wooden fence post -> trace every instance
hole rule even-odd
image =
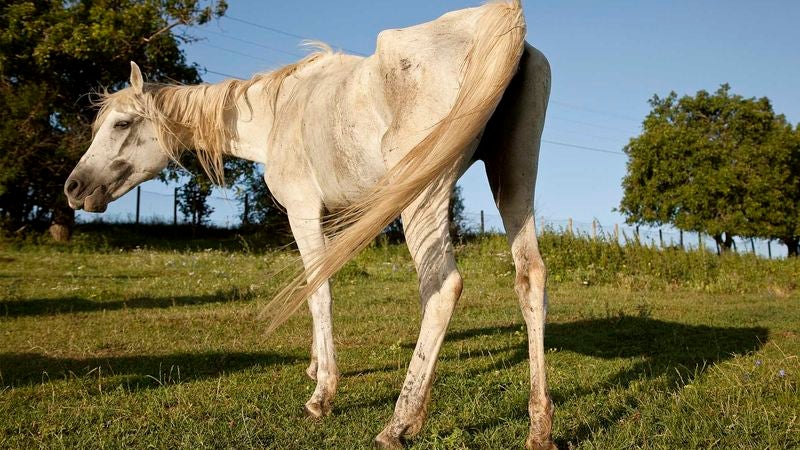
[[[659,238],[660,246],[663,250],[664,246],[664,243],[662,229],[659,229]]]
[[[705,248],[702,241],[702,232],[698,232],[698,250],[704,251],[705,249]]]
[[[771,248],[771,240],[769,240],[767,241],[768,253],[768,258],[771,259],[772,259]]]
[[[176,187],[174,188],[173,207],[173,225],[177,225],[177,219],[178,199],[178,188]]]
[[[596,240],[597,234],[597,223],[596,219],[593,219],[592,222],[592,240]]]
[[[484,236],[485,230],[484,212],[482,209],[480,212],[480,234]]]
[[[140,206],[141,190],[141,186],[137,186],[136,205],[135,219],[135,223],[138,225],[140,221]]]
[[[571,217],[569,217],[567,223],[567,233],[571,235],[573,231],[573,222]]]
[[[751,237],[750,239],[751,243],[751,248],[754,255],[756,254],[755,246],[754,242],[754,238]]]
[[[249,194],[245,194],[244,201],[244,210],[243,219],[242,221],[244,225],[248,225],[249,223]]]
[[[619,225],[615,223],[614,228],[614,239],[617,244],[619,244]]]
[[[683,230],[679,230],[679,237],[680,245],[681,249],[685,249],[684,246],[683,234]]]

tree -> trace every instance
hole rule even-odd
[[[196,177],[191,177],[178,192],[178,206],[185,220],[190,222],[195,227],[207,224],[213,209],[208,203],[208,199],[212,191],[213,186],[207,179]]]
[[[773,131],[767,144],[747,162],[751,168],[747,194],[744,205],[746,216],[755,227],[749,235],[778,240],[787,246],[789,256],[796,257],[800,250],[800,126],[794,128],[781,119]]]
[[[286,213],[280,206],[269,190],[265,182],[261,171],[255,170],[239,176],[241,188],[237,194],[242,204],[242,223],[245,227],[255,226],[274,237],[282,238],[290,234],[290,229]]]
[[[701,90],[694,96],[679,97],[673,92],[663,99],[655,95],[649,102],[652,109],[643,122],[643,134],[631,140],[624,150],[629,157],[626,175],[622,182],[624,193],[619,209],[626,217],[628,223],[661,225],[670,224],[682,230],[703,232],[712,236],[724,252],[731,249],[734,235],[780,239],[791,246],[787,233],[797,237],[797,202],[792,206],[780,199],[798,198],[797,147],[790,145],[797,134],[782,115],[775,114],[768,98],[747,98],[730,94],[730,87],[725,83],[713,95]]]
[[[450,221],[450,234],[453,239],[458,239],[462,238],[473,230],[472,226],[465,216],[465,209],[461,186],[456,185],[454,186],[448,213]]]
[[[0,226],[9,231],[24,226],[50,224],[55,237],[68,237],[75,213],[68,207],[62,191],[63,182],[89,143],[94,112],[89,92],[103,86],[113,90],[122,87],[128,78],[130,61],[136,61],[153,81],[174,81],[194,84],[200,81],[196,67],[186,63],[179,44],[193,39],[184,33],[187,27],[204,23],[225,13],[225,0],[219,0],[205,6],[200,0],[9,0],[0,5],[0,107],[5,112],[0,128]]]

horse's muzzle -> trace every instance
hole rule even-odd
[[[90,192],[91,187],[76,177],[70,176],[65,184],[64,190],[69,206],[74,209],[83,209],[89,212],[104,212],[109,202],[108,189],[105,185],[100,185],[95,187]]]
[[[108,191],[106,185],[100,185],[92,191],[93,192],[84,199],[83,209],[88,212],[98,212],[96,213],[104,212],[107,208],[109,201]]]

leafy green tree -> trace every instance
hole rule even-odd
[[[213,186],[206,178],[201,178],[191,177],[178,192],[178,206],[185,220],[195,226],[199,226],[207,224],[213,209],[208,203],[208,199],[212,191]]]
[[[763,146],[747,161],[751,168],[747,193],[744,204],[745,214],[754,226],[749,235],[779,240],[787,246],[789,256],[798,256],[800,241],[800,126],[794,128],[780,117],[767,145]]]
[[[724,252],[731,249],[734,235],[778,239],[788,245],[790,254],[796,254],[797,222],[797,205],[781,199],[797,199],[797,147],[792,145],[797,134],[783,116],[775,114],[768,98],[746,98],[730,93],[730,87],[725,83],[713,95],[701,90],[694,96],[679,97],[673,92],[663,99],[655,95],[650,101],[651,111],[644,120],[642,134],[631,140],[624,150],[629,157],[627,174],[623,180],[624,195],[619,209],[626,217],[628,223],[660,225],[670,224],[682,230],[703,232],[712,236]]]
[[[242,208],[242,226],[247,227],[256,227],[279,240],[291,234],[286,213],[274,198],[266,185],[261,171],[254,170],[239,177],[239,197]]]
[[[474,230],[469,220],[465,216],[465,209],[461,186],[455,185],[453,191],[449,207],[450,231],[451,238],[457,240],[462,238]]]
[[[179,44],[193,39],[185,33],[189,27],[204,23],[224,13],[227,6],[224,0],[214,0],[210,3],[197,0],[5,0],[0,8],[0,107],[4,112],[0,133],[0,226],[8,230],[51,223],[54,236],[66,238],[75,217],[62,194],[63,182],[89,143],[91,136],[91,123],[95,114],[89,93],[101,86],[114,90],[123,86],[129,75],[129,61],[136,61],[152,81],[200,82],[196,66],[188,65]]]

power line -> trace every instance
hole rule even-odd
[[[584,107],[570,103],[551,99],[549,103],[566,108],[589,112],[594,114],[603,115],[620,119],[641,123],[641,119],[614,112]],[[318,40],[307,36],[301,35],[270,26],[265,25],[239,18],[228,15],[224,15],[222,19],[227,19],[289,37],[304,40]],[[220,34],[229,38],[236,40],[294,56],[301,56],[301,55],[277,49],[250,41],[221,34],[212,32],[215,34]],[[361,56],[370,56],[365,53],[330,43],[333,46],[353,54]]]
[[[275,60],[270,60],[256,56],[230,49],[205,42],[199,42],[198,44],[230,53],[245,57],[251,58],[251,59],[263,61],[271,64],[275,64]]]
[[[603,136],[575,131],[564,130],[556,128],[550,127],[546,127],[544,131],[546,132],[565,133],[572,135],[578,135],[595,139],[600,139],[609,141],[613,141],[614,143],[618,143],[622,139],[608,136]]]
[[[624,130],[620,128],[616,128],[583,121],[566,118],[558,116],[554,116],[548,113],[547,118],[549,120],[554,120],[573,123],[586,126],[614,131],[623,133],[630,134],[632,130]]]
[[[604,149],[573,144],[554,141],[543,139],[540,142],[556,145],[572,148],[584,150],[617,155],[626,156],[625,153]]]
[[[226,33],[222,33],[216,32],[209,30],[203,30],[208,33],[220,36],[236,41],[256,46],[272,51],[295,57],[301,58],[305,56],[304,55],[294,52],[287,51],[277,48],[269,46],[253,41],[232,36]]]
[[[541,142],[556,145],[577,149],[602,153],[626,156],[623,152],[614,151],[610,150],[593,147],[585,146],[574,144],[555,141],[546,139],[542,139]],[[230,78],[234,78],[243,79],[243,78],[221,72],[216,71],[209,69],[205,69],[205,72],[214,74]],[[580,132],[575,134],[581,134]],[[593,137],[599,137],[598,135]]]
[[[244,24],[269,31],[286,36],[307,41],[320,40],[313,38],[293,33],[269,26],[256,23],[246,20],[230,16],[231,15],[225,15],[222,19],[227,19]],[[362,56],[369,56],[361,52],[340,46],[334,44],[332,45],[352,54]]]
[[[242,80],[246,78],[242,77],[241,77],[221,72],[216,71],[206,68],[204,68],[204,72],[213,74],[228,78],[240,79]]]
[[[636,122],[641,124],[641,119],[638,119],[628,116],[612,112],[588,108],[564,102],[556,100],[550,100],[550,103],[561,106],[566,108],[589,112],[595,114],[603,115]]]

